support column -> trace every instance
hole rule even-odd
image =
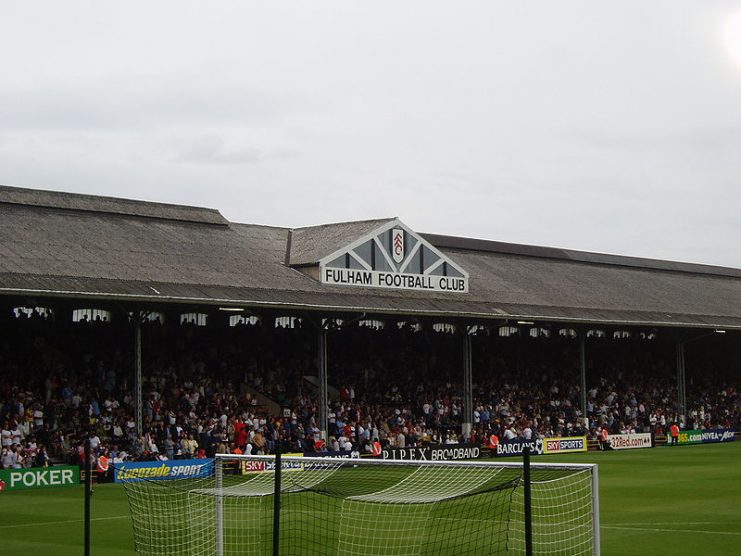
[[[319,381],[318,404],[318,426],[320,430],[320,437],[326,441],[328,438],[328,392],[327,349],[327,330],[320,326],[318,330],[318,377]]]
[[[135,424],[137,437],[143,435],[143,410],[142,387],[142,350],[141,327],[141,315],[138,310],[133,312],[134,326],[134,364],[135,414]]]
[[[464,330],[463,355],[463,419],[462,432],[463,436],[467,438],[470,434],[473,422],[473,394],[472,365],[472,337],[470,329],[467,325]]]
[[[678,407],[679,419],[682,425],[686,425],[686,387],[685,364],[684,342],[678,337],[676,344],[677,377]]]
[[[579,332],[579,353],[580,373],[581,395],[581,408],[585,430],[589,431],[589,418],[587,412],[587,395],[586,372],[586,348],[585,344],[586,336],[586,331],[582,328]]]

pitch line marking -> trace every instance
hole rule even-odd
[[[0,525],[0,529],[4,529],[18,527],[38,526],[74,523],[79,523],[84,522],[84,519],[75,519],[73,520],[65,520],[51,521],[28,523],[9,524],[5,525]],[[124,515],[122,516],[114,516],[91,518],[91,521],[98,521],[120,519],[131,517],[128,515]]]
[[[702,533],[716,535],[724,535],[741,536],[741,532],[711,531],[706,530],[684,529],[655,528],[635,527],[610,526],[601,525],[601,529],[612,529],[634,531],[666,532],[689,533]]]

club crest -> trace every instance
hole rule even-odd
[[[394,228],[392,231],[392,255],[393,259],[396,263],[400,263],[404,260],[405,254],[404,231],[399,228]]]

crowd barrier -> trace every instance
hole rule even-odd
[[[413,461],[465,460],[486,457],[502,457],[521,456],[525,448],[529,448],[532,455],[544,455],[583,452],[602,449],[621,450],[649,448],[670,443],[668,437],[647,433],[611,434],[606,442],[588,440],[586,436],[528,439],[518,438],[500,441],[494,446],[482,446],[475,444],[444,444],[404,448],[385,447],[378,457],[385,459],[399,459]],[[211,472],[214,459],[193,459],[185,460],[117,463],[112,475],[116,482],[148,480],[164,480],[207,477]],[[79,466],[62,466],[0,470],[0,492],[77,485],[83,479]],[[732,442],[741,437],[741,433],[727,428],[681,431],[678,440],[678,445],[691,445]],[[330,451],[302,454],[307,456],[336,458],[375,457],[357,452]],[[249,469],[241,468],[234,472],[248,473],[270,469]]]
[[[438,460],[472,459],[494,457],[511,457],[522,456],[524,449],[529,447],[531,455],[548,455],[603,450],[625,450],[650,448],[664,444],[663,437],[649,433],[610,434],[607,442],[589,439],[585,436],[527,439],[519,438],[500,440],[494,445],[461,444],[455,445],[432,445],[420,448],[403,448],[385,447],[379,457],[386,459],[421,460]],[[733,441],[741,434],[729,429],[711,429],[703,431],[684,431],[680,436],[681,443],[716,443]],[[356,452],[337,451],[307,453],[303,455],[314,457],[350,458],[355,457],[375,457],[369,454],[360,454]]]

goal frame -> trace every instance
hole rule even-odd
[[[511,468],[518,469],[539,469],[590,470],[591,482],[593,556],[600,556],[600,530],[599,477],[597,464],[533,462],[528,457],[522,462],[516,462],[473,460],[409,460],[370,458],[341,458],[345,460],[352,459],[353,463],[368,466],[378,465],[389,466],[399,465],[404,466],[430,466]],[[325,465],[335,458],[327,457],[311,457],[291,455],[252,455],[217,453],[214,459],[214,468],[216,496],[216,556],[224,556],[223,477],[223,461],[255,461],[274,462],[275,473],[274,508],[274,520],[279,520],[282,465],[287,462],[300,462]],[[278,532],[278,522],[275,522],[274,537],[274,545],[277,549],[276,539]],[[527,477],[531,475],[523,473]]]

